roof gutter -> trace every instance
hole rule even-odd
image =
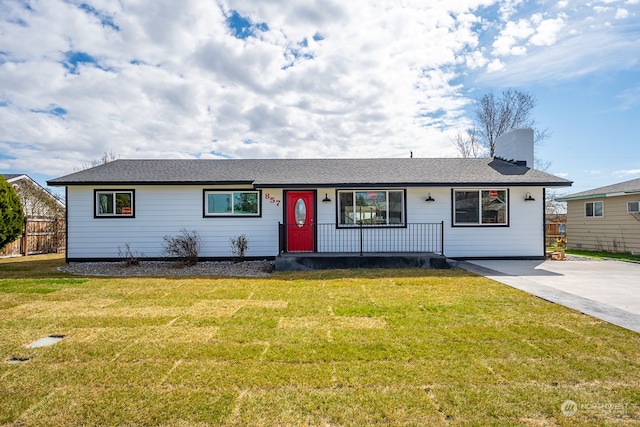
[[[579,200],[584,200],[600,198],[614,197],[632,195],[636,194],[640,194],[640,190],[635,190],[631,191],[626,191],[607,193],[601,193],[581,196],[577,196],[573,197],[572,196],[557,198],[556,200],[560,202],[572,201]]]
[[[178,186],[195,185],[204,185],[208,186],[219,185],[252,185],[254,181],[171,181],[93,181],[89,182],[59,181],[51,180],[53,181],[47,181],[47,185],[55,187],[72,186],[129,186],[133,185],[156,186],[163,186],[174,185]]]

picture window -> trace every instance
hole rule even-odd
[[[490,189],[488,190],[454,190],[454,225],[508,225],[508,191],[505,189]]]
[[[96,190],[94,194],[95,202],[95,217],[134,217],[134,190]]]
[[[383,226],[405,226],[405,194],[404,190],[360,190],[356,191],[338,191],[338,222],[340,226],[359,225],[357,224]]]
[[[260,191],[242,191],[205,191],[204,196],[204,216],[260,216]]]

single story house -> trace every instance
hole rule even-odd
[[[576,249],[640,254],[640,178],[623,182],[565,196],[557,200],[567,202],[567,248]]]
[[[177,236],[182,229],[197,232],[202,242],[200,259],[232,259],[230,239],[245,235],[248,241],[247,259],[274,258],[283,252],[324,253],[439,253],[451,258],[545,258],[545,187],[568,187],[572,182],[529,167],[533,162],[533,132],[525,132],[525,149],[502,149],[509,157],[477,158],[291,159],[261,159],[117,160],[48,181],[49,186],[66,186],[67,214],[67,261],[118,260],[120,247],[126,245],[146,259],[163,258],[164,236]]]

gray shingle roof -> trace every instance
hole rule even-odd
[[[125,160],[121,159],[48,181],[50,186],[129,184],[180,185],[195,184],[205,185],[226,184],[252,184],[259,188],[264,187],[329,186],[344,187],[360,185],[379,185],[396,186],[485,184],[563,186],[571,186],[571,181],[499,159],[441,158],[389,158],[385,159],[219,159]]]
[[[24,174],[2,174],[5,179],[7,180],[14,179],[14,178],[24,176]]]
[[[563,201],[586,198],[599,197],[640,193],[640,178],[618,183],[572,194],[556,199],[559,201]]]

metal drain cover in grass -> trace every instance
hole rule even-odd
[[[50,335],[50,336],[42,338],[39,339],[27,345],[27,348],[38,348],[50,346],[58,342],[64,338],[66,336],[62,335]]]
[[[30,358],[26,357],[13,357],[9,359],[8,359],[7,363],[11,364],[15,364],[24,363],[30,360]]]

